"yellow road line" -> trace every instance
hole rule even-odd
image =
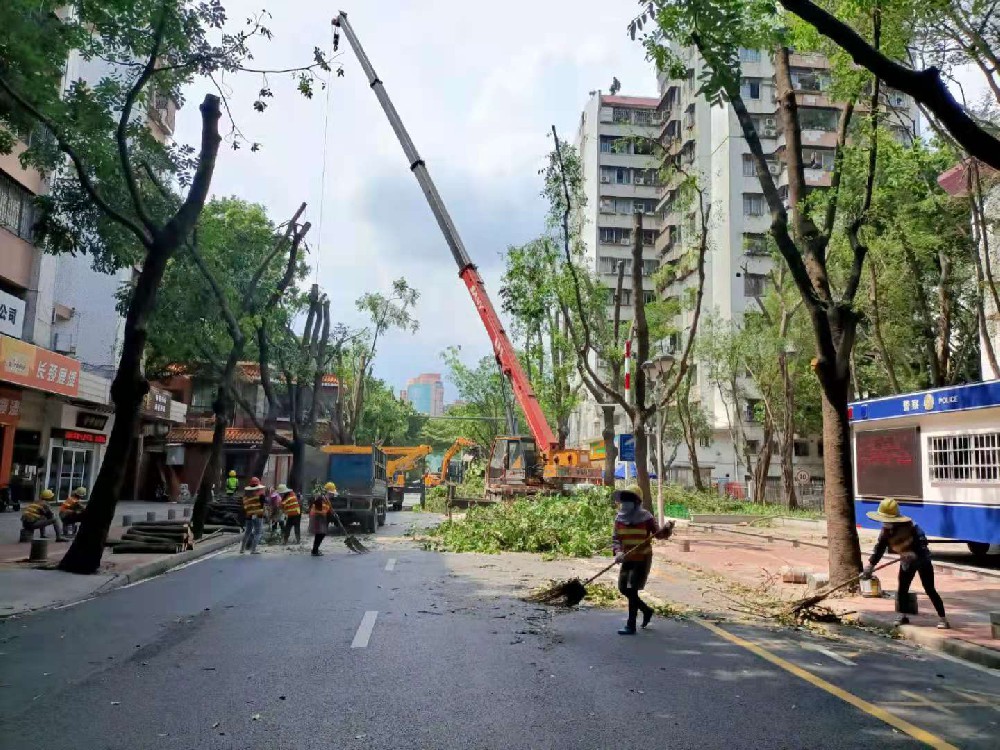
[[[765,660],[802,679],[816,687],[854,706],[865,713],[884,722],[936,750],[959,750],[954,745],[863,699],[826,681],[810,672],[755,644],[730,633],[710,622],[695,617],[694,621],[720,637],[747,650]]]

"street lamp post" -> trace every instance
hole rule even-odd
[[[656,463],[657,489],[657,511],[658,523],[662,526],[665,521],[662,487],[663,483],[662,434],[663,436],[662,411],[658,407],[656,415],[656,453],[657,459]],[[668,372],[674,361],[674,356],[668,352],[663,352],[657,356],[641,365],[648,377],[656,383]]]

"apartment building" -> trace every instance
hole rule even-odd
[[[400,393],[400,400],[411,403],[417,412],[432,416],[441,416],[444,412],[444,387],[442,377],[439,373],[424,373],[408,380],[405,388]]]
[[[602,227],[630,225],[631,216],[610,216],[610,196],[624,195],[617,173],[608,169],[626,165],[625,158],[642,159],[656,175],[651,188],[640,184],[641,198],[655,197],[647,225],[659,228],[646,260],[651,271],[664,265],[677,270],[661,287],[644,293],[664,298],[687,299],[697,280],[691,254],[701,232],[696,206],[679,187],[680,176],[660,167],[673,165],[698,179],[711,208],[703,311],[723,321],[739,322],[767,291],[772,263],[769,248],[769,213],[757,176],[756,167],[733,109],[727,102],[714,107],[697,94],[702,62],[693,48],[675,50],[687,64],[686,76],[680,79],[659,78],[659,96],[651,112],[646,98],[593,96],[582,116],[579,142],[588,202],[586,235],[587,256],[606,283],[613,284],[612,261],[602,261],[602,257],[625,257],[621,251],[614,256],[600,240]],[[701,442],[697,453],[703,478],[745,483],[750,473],[741,446],[734,444],[733,431],[741,432],[751,455],[760,451],[763,436],[752,381],[742,378],[745,397],[739,409],[728,403],[695,362],[695,387],[690,398],[706,412],[713,434]],[[832,79],[828,60],[818,55],[795,55],[791,58],[791,73],[799,107],[807,185],[819,189],[830,186],[841,105],[829,97]],[[780,126],[773,64],[768,54],[753,50],[741,50],[742,97],[753,119],[781,195],[787,198],[788,183],[784,160],[785,139]],[[615,128],[616,102],[634,102],[643,126],[648,122],[662,148],[659,158],[644,155],[600,153],[601,136],[618,134]],[[919,135],[914,103],[899,92],[887,91],[883,104],[891,116],[885,119],[901,139]],[[600,411],[594,403],[584,403],[571,419],[571,440],[580,445],[600,437]],[[796,462],[812,482],[822,478],[822,445],[816,436],[801,436],[795,447]],[[685,445],[679,446],[667,479],[689,484],[692,464]],[[679,351],[692,322],[692,310],[683,310],[678,321],[679,334],[660,344],[667,351]],[[617,430],[628,431],[627,422],[619,416]],[[771,475],[777,478],[779,468],[772,460]]]

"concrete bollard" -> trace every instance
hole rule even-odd
[[[771,536],[766,536],[765,539],[766,543],[770,543],[769,544],[774,542],[774,538]]]
[[[176,509],[168,509],[167,512],[167,519],[170,520],[175,520],[176,518]]]
[[[32,540],[29,555],[29,562],[35,562],[47,560],[48,544],[48,539],[38,539],[36,540]]]
[[[827,586],[829,583],[829,577],[828,573],[809,573],[806,578],[807,590],[810,593],[815,593]]]
[[[190,518],[191,514],[191,508],[189,507],[183,507],[182,512],[183,518]]]
[[[34,533],[34,529],[22,528],[19,531],[19,543],[23,543],[32,541]]]
[[[127,514],[122,516],[122,526],[126,528],[131,526],[133,522],[132,516]]]
[[[681,548],[683,552],[690,552],[690,540],[683,540],[681,544]]]
[[[807,583],[809,572],[806,568],[786,566],[782,566],[779,571],[782,582],[786,583],[803,584]]]
[[[146,521],[149,522],[155,522],[156,520],[156,512],[152,511],[146,513]]]
[[[991,612],[990,615],[991,630],[993,639],[1000,639],[1000,612]]]

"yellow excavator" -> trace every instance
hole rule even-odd
[[[440,485],[447,481],[448,470],[450,462],[457,452],[462,448],[469,448],[477,446],[475,442],[466,438],[460,437],[447,449],[443,457],[440,474],[427,474],[424,478],[425,487],[435,487]]]
[[[392,510],[402,510],[404,497],[406,489],[406,474],[416,467],[419,462],[432,452],[432,447],[428,445],[415,446],[383,447],[382,451],[387,455],[386,471],[388,490],[388,507]]]

